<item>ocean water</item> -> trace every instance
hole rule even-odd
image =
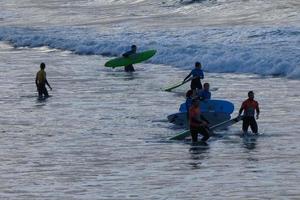
[[[0,23],[1,21],[0,40],[9,42],[15,47],[37,47],[46,46],[57,49],[67,50],[82,55],[119,55],[134,43],[142,50],[151,48],[158,50],[159,54],[150,61],[154,64],[165,64],[187,69],[196,61],[200,60],[206,66],[206,70],[210,72],[253,73],[263,75],[277,75],[292,78],[299,78],[300,47],[300,3],[296,0],[283,1],[275,0],[271,1],[255,0],[251,1],[233,0],[217,0],[187,1],[171,0],[167,1],[147,0],[133,1],[129,0],[117,1],[100,1],[96,0],[76,1],[34,1],[30,0],[12,1],[1,3]]]
[[[298,1],[271,1],[205,0],[199,1],[151,0],[98,0],[56,1],[12,0],[0,2],[0,25],[0,149],[0,199],[299,199],[300,161],[299,155],[300,79],[300,48],[300,5]],[[236,108],[233,117],[249,91],[253,89],[261,108],[261,115],[258,121],[260,136],[256,138],[241,137],[241,124],[237,124],[211,138],[207,148],[193,149],[188,142],[171,142],[168,138],[183,130],[167,122],[166,116],[175,112],[183,101],[188,84],[171,93],[163,92],[161,88],[183,79],[198,59],[203,63],[206,79],[214,89],[212,96],[217,99],[225,99],[233,102]],[[137,44],[139,50],[158,49],[157,55],[147,62],[136,66],[136,72],[129,74],[119,68],[114,70],[103,67],[105,62],[127,50],[132,43]],[[40,62],[45,62],[48,79],[53,89],[50,93],[52,97],[44,101],[38,101],[34,81]]]

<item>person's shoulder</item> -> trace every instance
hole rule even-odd
[[[244,105],[248,103],[249,101],[249,99],[247,99],[243,101],[242,104]]]

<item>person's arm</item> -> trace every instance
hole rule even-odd
[[[239,111],[239,115],[240,117],[244,109],[244,103],[243,103]]]
[[[46,85],[50,88],[51,91],[52,89],[52,88],[48,82],[46,78],[45,81]]]
[[[202,120],[207,123],[208,126],[209,122],[203,115],[200,116],[201,120]]]
[[[122,56],[126,58],[127,58],[133,53],[130,51],[127,52],[122,55]]]
[[[183,81],[186,81],[192,74],[192,73],[191,71],[188,75]]]
[[[38,74],[36,74],[36,76],[35,83],[37,87],[38,85]]]
[[[203,90],[200,90],[197,94],[198,97],[200,101],[204,100],[205,99],[203,94]]]
[[[259,105],[257,102],[256,111],[256,117],[258,120],[260,112]]]
[[[201,72],[200,79],[204,79],[204,75],[203,70],[201,70],[202,74]]]
[[[208,99],[211,99],[211,92],[208,92]]]

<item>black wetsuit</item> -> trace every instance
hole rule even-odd
[[[45,98],[49,97],[49,96],[48,92],[46,88],[46,83],[50,88],[50,86],[46,78],[46,72],[43,70],[39,70],[41,71],[37,72],[36,77],[36,87],[37,85],[38,94],[40,98],[44,96]]]
[[[258,127],[257,123],[255,119],[255,117],[251,116],[246,116],[244,117],[243,118],[243,124],[242,126],[243,132],[247,132],[249,127],[250,126],[253,133],[258,133]]]
[[[201,140],[202,141],[204,142],[208,140],[210,136],[209,133],[208,127],[201,125],[198,124],[202,122],[201,121],[206,121],[204,122],[208,123],[208,122],[201,114],[200,117],[200,121],[193,119],[198,115],[198,114],[196,110],[193,109],[195,108],[190,108],[189,113],[189,119],[190,129],[192,140],[192,142],[198,142],[198,133],[199,133],[203,136]]]
[[[240,113],[244,110],[243,124],[242,126],[243,132],[247,132],[249,127],[250,126],[253,133],[258,133],[258,126],[256,120],[254,116],[255,116],[255,111],[259,114],[260,111],[258,102],[254,100],[247,99],[247,100],[243,102],[242,107],[241,105]]]
[[[190,88],[193,90],[197,89],[201,90],[202,88],[202,86],[200,78],[194,78],[191,82]]]
[[[40,98],[43,97],[44,94],[44,97],[49,97],[48,90],[47,92],[46,85],[44,84],[38,84],[37,86],[38,94]]]
[[[127,72],[134,72],[135,70],[132,64],[125,66],[124,70]],[[135,54],[135,52],[131,50],[132,51],[129,51],[123,54],[122,56],[127,58],[128,57],[131,55]]]

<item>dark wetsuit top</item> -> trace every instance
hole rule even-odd
[[[131,64],[126,66],[124,67],[126,68],[124,68],[126,72],[131,72],[135,71],[133,65]],[[131,55],[135,54],[135,52],[131,50],[127,52],[122,55],[122,56],[127,58],[128,57]]]
[[[258,132],[258,128],[257,123],[255,119],[255,110],[258,114],[260,112],[259,107],[259,105],[257,101],[248,99],[244,101],[241,107],[242,110],[244,110],[243,124],[242,128],[244,132],[247,132],[249,127],[250,126],[253,133],[257,133]]]
[[[46,84],[49,85],[47,80],[46,77],[46,72],[43,70],[41,70],[37,72],[36,77],[36,84],[39,96],[40,97],[44,96],[47,97],[49,96],[48,92],[46,88]]]

